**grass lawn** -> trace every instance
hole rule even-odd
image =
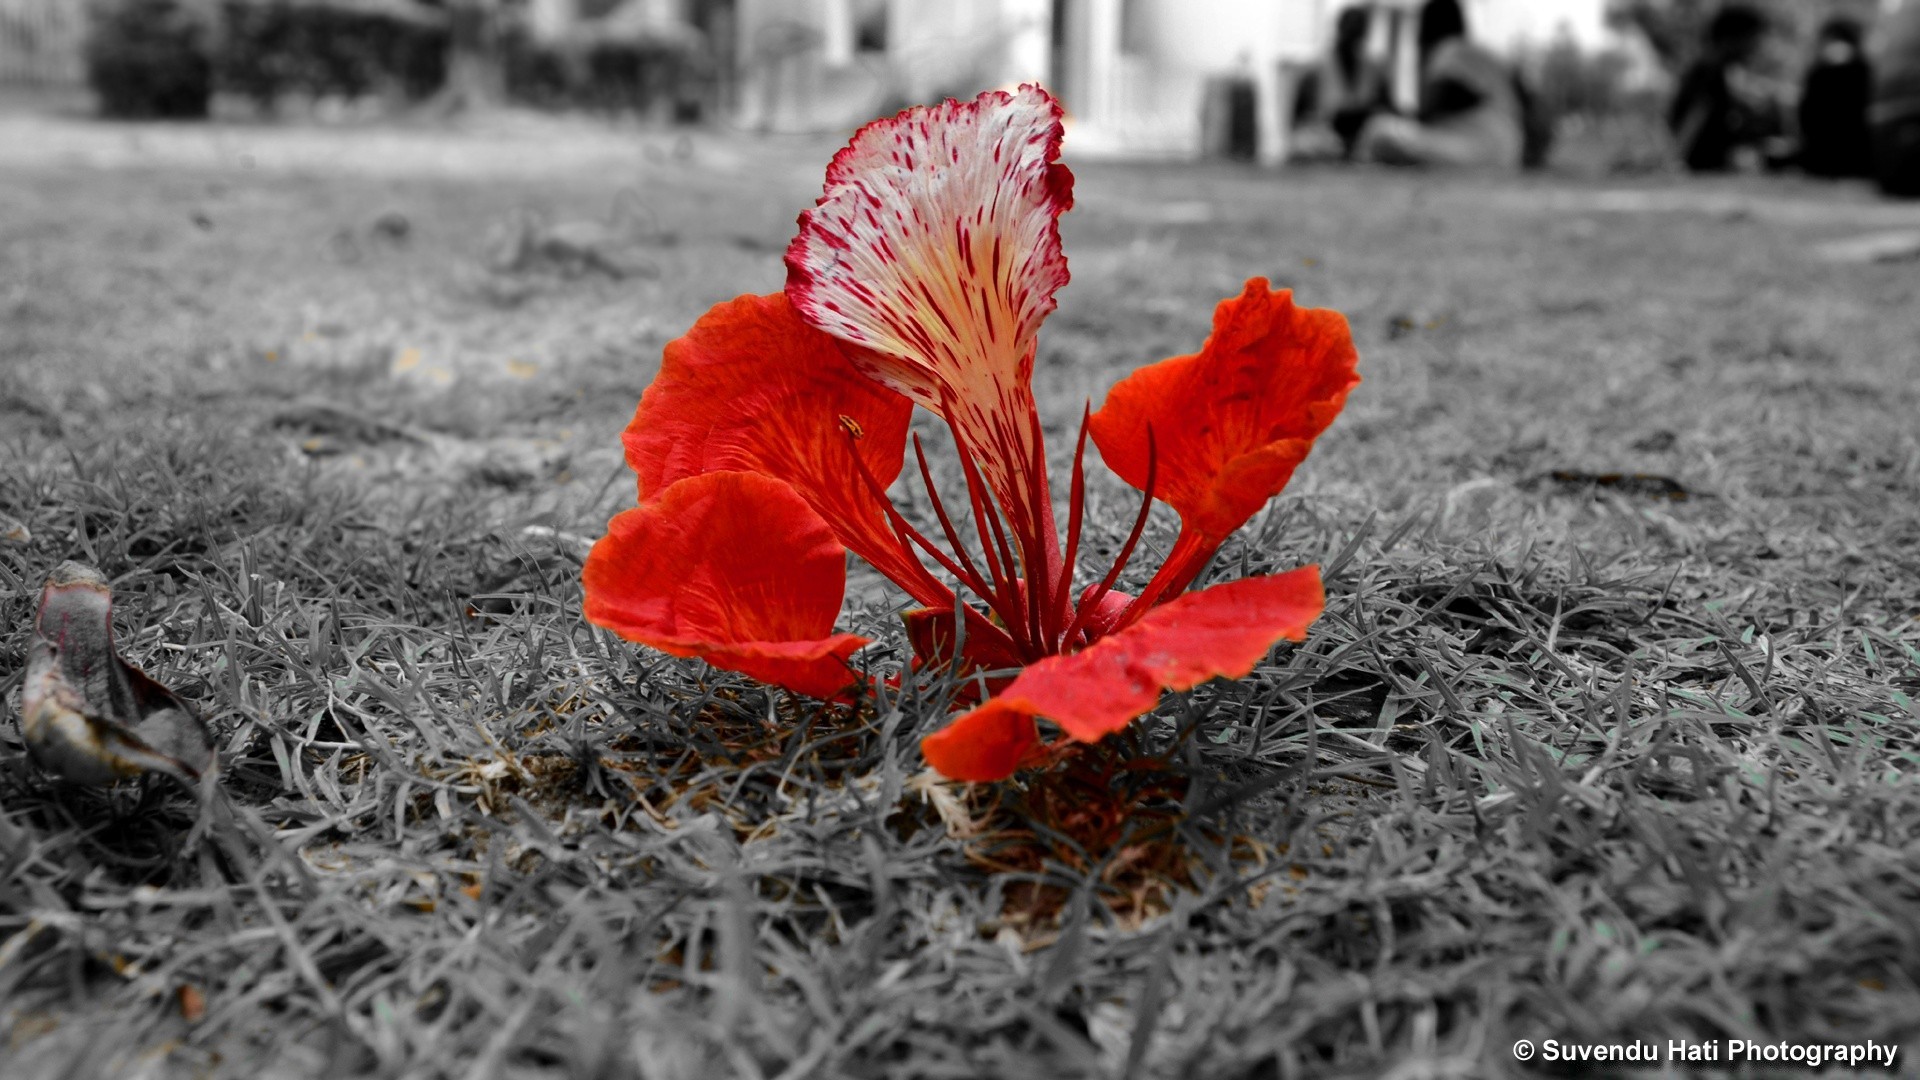
[[[1920,1056],[1920,325],[1913,266],[1823,262],[1819,244],[1920,219],[1857,190],[1792,182],[1445,178],[1385,173],[1077,165],[1079,205],[1062,225],[1075,279],[1043,332],[1035,384],[1060,462],[1082,406],[1136,365],[1198,348],[1216,303],[1259,273],[1351,318],[1366,381],[1289,489],[1215,563],[1216,578],[1321,563],[1330,606],[1306,645],[1280,648],[1248,679],[1177,695],[1107,751],[991,789],[938,786],[923,776],[916,739],[943,723],[946,686],[912,681],[855,710],[828,708],[625,644],[580,619],[582,545],[634,498],[617,439],[665,344],[717,300],[781,287],[780,253],[834,146],[577,129],[456,134],[131,128],[0,117],[0,236],[0,512],[31,534],[0,553],[0,1076],[48,1077],[1231,1077],[1494,1075],[1556,1066],[1513,1061],[1515,1039],[1900,1043],[1900,1072]],[[27,762],[13,717],[38,583],[62,557],[96,563],[114,580],[122,649],[213,721],[238,822],[187,848],[194,801],[167,784],[64,787]],[[841,626],[875,636],[874,671],[902,666],[896,600],[858,580]],[[1116,481],[1094,486],[1089,562],[1124,533],[1136,506]],[[594,232],[617,242],[607,267],[533,241]]]

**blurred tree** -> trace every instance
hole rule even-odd
[[[273,112],[287,95],[353,100],[373,93],[398,101],[418,101],[436,93],[446,84],[447,12],[414,0],[220,0],[214,77],[221,90],[245,96],[264,112]]]
[[[1680,70],[1695,56],[1706,22],[1721,5],[1721,0],[1609,0],[1607,14],[1608,22],[1617,28],[1640,33],[1668,70]]]
[[[1698,55],[1706,24],[1728,0],[1607,0],[1607,19],[1615,28],[1640,34],[1669,71],[1680,72]],[[1873,23],[1880,6],[1878,0],[1740,0],[1744,4],[1765,14],[1773,31],[1773,48],[1760,59],[1763,67],[1798,71],[1803,45],[1810,40],[1816,27],[1834,15],[1849,15],[1867,26]]]
[[[1560,35],[1544,49],[1523,58],[1524,67],[1529,72],[1540,109],[1551,118],[1608,116],[1620,111],[1628,94],[1625,85],[1632,61],[1620,51],[1595,51],[1584,48],[1567,35]]]
[[[88,78],[104,115],[121,118],[203,118],[209,113],[213,84],[208,42],[209,21],[198,5],[172,0],[95,0],[90,6],[89,30],[84,52]]]
[[[504,45],[509,27],[521,14],[522,0],[436,0],[433,5],[444,8],[448,19],[446,82],[432,104],[443,111],[456,112],[491,106],[504,100],[506,83]]]

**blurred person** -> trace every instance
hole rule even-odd
[[[1706,26],[1701,56],[1684,72],[1666,118],[1685,166],[1693,172],[1726,172],[1747,160],[1760,161],[1762,147],[1771,134],[1769,95],[1752,69],[1769,29],[1766,17],[1756,8],[1741,2],[1720,7]]]
[[[1867,116],[1872,92],[1872,70],[1864,52],[1862,27],[1846,17],[1834,17],[1822,25],[1816,40],[1815,58],[1806,75],[1798,108],[1801,167],[1809,174],[1826,177],[1857,177],[1871,174],[1872,150]]]
[[[1874,172],[1884,192],[1902,196],[1920,196],[1920,0],[1910,0],[1880,23],[1874,62],[1874,91],[1869,115],[1874,148]]]
[[[1388,164],[1517,167],[1524,163],[1526,106],[1518,80],[1503,61],[1470,39],[1465,14],[1458,0],[1428,0],[1421,10],[1418,26],[1421,77],[1419,115],[1413,119],[1391,115],[1374,115],[1358,139],[1358,156]]]
[[[1334,39],[1329,53],[1304,77],[1297,92],[1294,120],[1296,131],[1296,157],[1352,159],[1360,132],[1374,115],[1392,112],[1390,77],[1385,65],[1365,53],[1372,22],[1372,11],[1358,4],[1343,9],[1338,16]]]

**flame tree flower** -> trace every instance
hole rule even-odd
[[[865,559],[920,605],[905,617],[917,662],[973,673],[1019,671],[985,684],[994,694],[922,741],[926,761],[955,780],[997,780],[1038,759],[1045,748],[1035,718],[1051,720],[1069,739],[1095,742],[1153,708],[1161,692],[1248,673],[1279,639],[1301,640],[1324,605],[1316,566],[1187,591],[1223,542],[1283,487],[1358,381],[1349,327],[1338,312],[1303,308],[1259,277],[1216,309],[1212,333],[1198,353],[1152,364],[1123,379],[1080,425],[1061,536],[1031,381],[1037,333],[1068,276],[1056,221],[1072,204],[1072,174],[1058,162],[1062,110],[1045,90],[1030,86],[908,111],[863,127],[828,166],[824,192],[787,251],[785,292],[722,302],[670,345],[623,438],[628,461],[638,475],[639,506],[616,516],[584,567],[587,618],[628,639],[823,699],[845,698],[860,682],[847,660],[869,639],[833,630],[845,591],[845,551]],[[1111,566],[1077,589],[1088,437],[1110,469],[1143,493],[1141,509]],[[916,404],[943,419],[953,436],[966,485],[964,511],[949,513],[909,420]],[[1177,510],[1181,530],[1164,563],[1136,596],[1113,588],[1139,541],[1155,498]],[[938,526],[915,527],[887,499],[910,444]]]

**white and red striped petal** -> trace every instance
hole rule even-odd
[[[787,250],[788,296],[806,321],[854,347],[848,351],[862,371],[948,419],[1018,529],[1051,544],[1053,529],[1042,466],[1030,383],[1037,327],[1055,307],[1054,293],[1069,280],[1056,220],[1072,203],[1072,174],[1057,161],[1062,133],[1060,106],[1044,89],[1025,85],[1013,94],[993,90],[972,100],[911,109],[862,128],[829,165],[824,194],[814,208],[800,215],[800,232]]]
[[[969,102],[948,101],[868,124],[833,158],[818,205],[800,216],[800,232],[787,250],[788,294],[805,319],[834,336],[875,353],[875,375],[937,410],[940,398],[925,391],[932,380],[958,393],[987,374],[1016,374],[1030,359],[1036,330],[1055,305],[1053,293],[1069,279],[1057,229],[1057,216],[1072,206],[1072,176],[1057,160],[1062,132],[1060,106],[1045,90],[1025,85],[1015,95],[992,90]]]

